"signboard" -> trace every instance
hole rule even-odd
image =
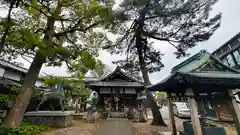
[[[100,91],[101,94],[106,94],[111,93],[111,89],[106,87],[107,88],[101,88]]]
[[[136,94],[136,90],[133,88],[125,88],[125,93],[128,94]]]

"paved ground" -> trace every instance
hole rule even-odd
[[[96,130],[98,126],[97,124],[83,122],[82,120],[74,120],[72,125],[70,127],[62,128],[50,131],[43,133],[39,134],[42,135],[95,135]]]
[[[169,119],[169,113],[168,106],[163,106],[160,110],[162,116],[166,124],[170,127],[171,127]],[[175,120],[177,129],[179,130],[183,130],[183,126],[182,122],[190,119],[182,119],[178,117],[175,116]],[[151,112],[149,112],[148,115],[149,117],[147,118],[152,119]]]
[[[129,121],[128,120],[120,119],[114,119],[110,120],[103,120],[99,122],[99,126],[97,131],[96,134],[97,135],[134,135],[133,130],[133,129],[129,123]]]

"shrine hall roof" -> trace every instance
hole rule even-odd
[[[191,87],[189,86],[195,85],[195,87],[214,86],[218,87],[231,88],[240,88],[240,72],[225,65],[205,50],[201,50],[200,52],[194,55],[176,66],[172,68],[171,75],[160,82],[156,84],[148,86],[147,87],[148,89],[153,90],[157,90],[168,91],[171,89],[176,89],[181,87],[179,86],[187,87]]]
[[[144,83],[142,82],[141,81],[136,79],[133,77],[129,75],[123,71],[121,69],[119,66],[117,66],[114,71],[111,72],[103,76],[98,80],[103,81],[109,80],[112,76],[113,76],[117,74],[119,74],[126,79],[130,81],[135,82]]]
[[[97,87],[101,87],[105,86],[112,87],[116,86],[117,87],[144,87],[144,86],[143,82],[140,81],[134,78],[123,71],[122,71],[120,67],[116,67],[116,69],[112,72],[106,75],[105,75],[98,80],[93,82],[88,83],[89,86]]]
[[[137,82],[124,82],[110,81],[101,81],[99,82],[92,82],[88,85],[95,86],[105,86],[112,87],[116,86],[121,87],[143,87],[144,85]]]

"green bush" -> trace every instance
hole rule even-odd
[[[36,135],[41,133],[42,132],[47,131],[53,129],[50,126],[46,125],[42,125],[36,126],[38,125],[33,125],[25,123],[21,124],[20,128],[8,129],[2,128],[4,127],[0,128],[0,135]]]

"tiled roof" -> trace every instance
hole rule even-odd
[[[211,60],[218,64],[219,64],[226,69],[231,72],[240,73],[240,72],[223,64],[223,63],[214,57],[209,53],[205,50],[201,50],[201,51],[197,53],[191,57],[184,61],[172,68],[172,73],[177,71],[184,72],[191,72],[199,67],[208,61]]]
[[[197,72],[193,73],[181,73],[184,74],[197,77],[210,78],[226,79],[240,79],[240,74],[227,73],[223,72],[202,72],[196,73]]]
[[[122,71],[120,67],[118,65],[115,70],[112,72],[100,78],[100,81],[104,81],[111,77],[112,76],[117,73],[119,73],[124,76],[130,80],[134,82],[142,83],[144,83],[140,81],[142,80],[138,80],[131,76]]]
[[[194,55],[173,68],[170,76],[169,76],[163,80],[156,84],[148,86],[146,87],[149,89],[155,90],[160,89],[169,89],[173,87],[177,87],[183,84],[186,86],[191,84],[192,83],[198,84],[200,86],[204,84],[208,84],[210,85],[212,84],[220,86],[229,87],[240,88],[240,72],[223,64],[223,63],[211,55],[211,54],[204,50],[201,50],[200,52]],[[210,64],[214,67],[203,68]]]
[[[144,85],[140,83],[136,82],[124,82],[110,81],[102,81],[98,82],[94,82],[87,84],[90,86],[111,86],[109,87],[113,86],[126,87],[144,87]]]
[[[5,67],[11,68],[18,71],[25,73],[29,72],[28,71],[28,69],[22,67],[12,63],[4,60],[0,60],[0,65],[4,66]]]
[[[10,80],[6,78],[2,77],[0,79],[0,83],[8,85],[19,86],[21,86],[21,84]]]

